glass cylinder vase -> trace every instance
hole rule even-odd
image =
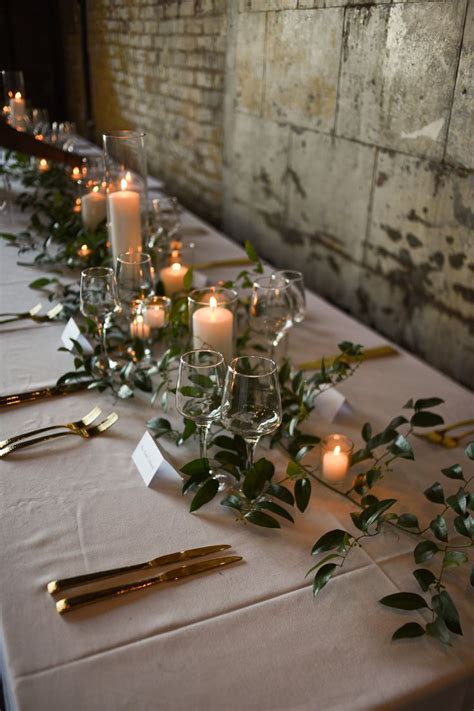
[[[227,363],[231,361],[235,354],[238,294],[234,290],[221,287],[212,287],[205,289],[194,289],[188,297],[189,326],[192,337],[192,349],[208,349],[222,353]]]
[[[147,207],[148,203],[145,140],[145,133],[125,130],[108,133],[103,135],[106,192],[107,196],[107,223],[110,242],[114,261],[120,253],[142,251],[143,239],[148,233],[148,224]]]
[[[15,70],[2,70],[3,98],[3,113],[6,117],[8,122],[12,127],[22,131],[26,130],[27,120],[23,72]]]
[[[321,472],[323,479],[329,483],[337,485],[343,483],[349,471],[352,451],[354,446],[352,440],[345,436],[340,434],[331,434],[322,439],[320,445],[320,460]]]

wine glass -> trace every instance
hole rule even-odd
[[[282,275],[276,275],[260,277],[254,283],[250,303],[250,325],[253,330],[262,334],[271,342],[271,357],[274,357],[275,350],[286,332],[292,325],[293,304],[290,289],[290,283]]]
[[[152,294],[153,290],[153,279],[151,261],[150,255],[142,252],[125,252],[118,256],[116,262],[116,276],[119,295],[122,306],[127,310],[128,316],[136,304]]]
[[[225,428],[244,439],[247,449],[247,471],[251,469],[253,465],[255,449],[261,437],[272,433],[280,426],[282,419],[282,411],[280,390],[277,367],[273,360],[260,356],[241,356],[233,359],[228,367],[224,388],[221,412],[221,421]]]
[[[200,444],[200,458],[207,458],[207,443],[209,430],[212,423],[220,417],[222,394],[226,373],[224,358],[222,354],[216,351],[202,349],[189,351],[181,356],[179,366],[176,393],[176,406],[180,414],[196,423],[199,432]]]
[[[300,323],[305,319],[306,303],[303,274],[295,270],[280,270],[275,273],[275,276],[281,276],[288,282],[290,287],[289,291],[292,303],[292,321],[295,323]]]
[[[80,308],[83,315],[96,323],[100,341],[101,355],[95,360],[95,367],[98,372],[104,374],[113,366],[108,356],[106,340],[106,330],[110,326],[112,315],[120,310],[120,306],[117,291],[117,287],[114,273],[112,269],[107,267],[91,267],[82,271],[80,289]]]

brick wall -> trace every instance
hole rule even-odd
[[[473,68],[474,2],[433,0],[359,2],[355,0],[241,0],[233,4],[227,43],[232,57],[227,84],[233,100],[227,103],[224,228],[238,239],[252,237],[263,254],[281,267],[290,265],[304,272],[307,283],[319,293],[465,383],[474,384],[474,278],[474,177],[472,72]]]
[[[151,174],[163,177],[170,192],[178,195],[183,203],[216,223],[220,220],[222,199],[223,93],[225,61],[225,2],[218,0],[188,0],[165,2],[150,0],[95,0],[88,3],[88,32],[91,72],[93,115],[98,141],[103,131],[121,128],[138,128],[147,132],[148,163]]]
[[[461,381],[474,384],[473,330],[474,213],[473,209],[474,177],[472,72],[474,32],[474,0],[180,0],[88,0],[93,111],[97,137],[106,129],[137,127],[147,131],[150,172],[165,179],[169,190],[195,211],[219,225],[238,240],[254,239],[261,253],[277,265],[302,269],[308,286]]]

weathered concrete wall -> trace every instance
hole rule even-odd
[[[164,178],[168,188],[192,209],[217,224],[223,219],[224,229],[238,240],[254,239],[261,253],[277,265],[300,268],[313,289],[461,381],[474,385],[474,325],[473,86],[474,0],[88,0],[93,114],[98,138],[104,130],[135,126],[147,131],[150,171]],[[80,116],[77,64],[69,56],[71,108]],[[78,54],[76,24],[66,18],[65,29],[70,55]]]
[[[237,239],[253,238],[261,253],[280,266],[300,268],[312,288],[463,382],[474,384],[474,216],[473,85],[474,3],[463,0],[432,0],[361,2],[354,0],[242,0],[231,5],[229,23],[225,142],[224,228]]]

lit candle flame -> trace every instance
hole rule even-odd
[[[81,204],[81,198],[76,198],[75,204],[77,205],[75,206],[80,206]]]
[[[130,182],[132,181],[132,177],[130,171],[127,171],[127,172],[125,176],[126,180],[129,182]]]
[[[16,92],[15,95],[15,99],[18,100],[22,99],[22,95],[21,92]]]
[[[216,309],[217,305],[217,301],[215,297],[213,296],[211,296],[210,299],[210,307],[212,310]]]
[[[127,181],[124,177],[121,181],[121,190],[124,191],[127,189],[128,185]]]
[[[94,192],[98,192],[99,190],[99,185],[98,187],[97,185],[93,187],[92,191]]]
[[[74,178],[78,178],[80,174],[80,170],[79,167],[74,167],[72,171],[72,174]]]
[[[48,165],[47,160],[45,159],[41,159],[40,162],[40,167],[44,169],[46,169]]]
[[[36,134],[35,136],[35,140],[39,141],[43,141],[44,138],[42,134]]]
[[[174,263],[171,265],[171,269],[175,272],[177,272],[181,270],[181,266],[180,263]]]
[[[341,447],[339,445],[334,448],[333,454],[337,456],[338,455],[340,455],[341,451]]]
[[[174,259],[179,257],[179,251],[177,250],[172,250],[171,255],[172,258]]]

